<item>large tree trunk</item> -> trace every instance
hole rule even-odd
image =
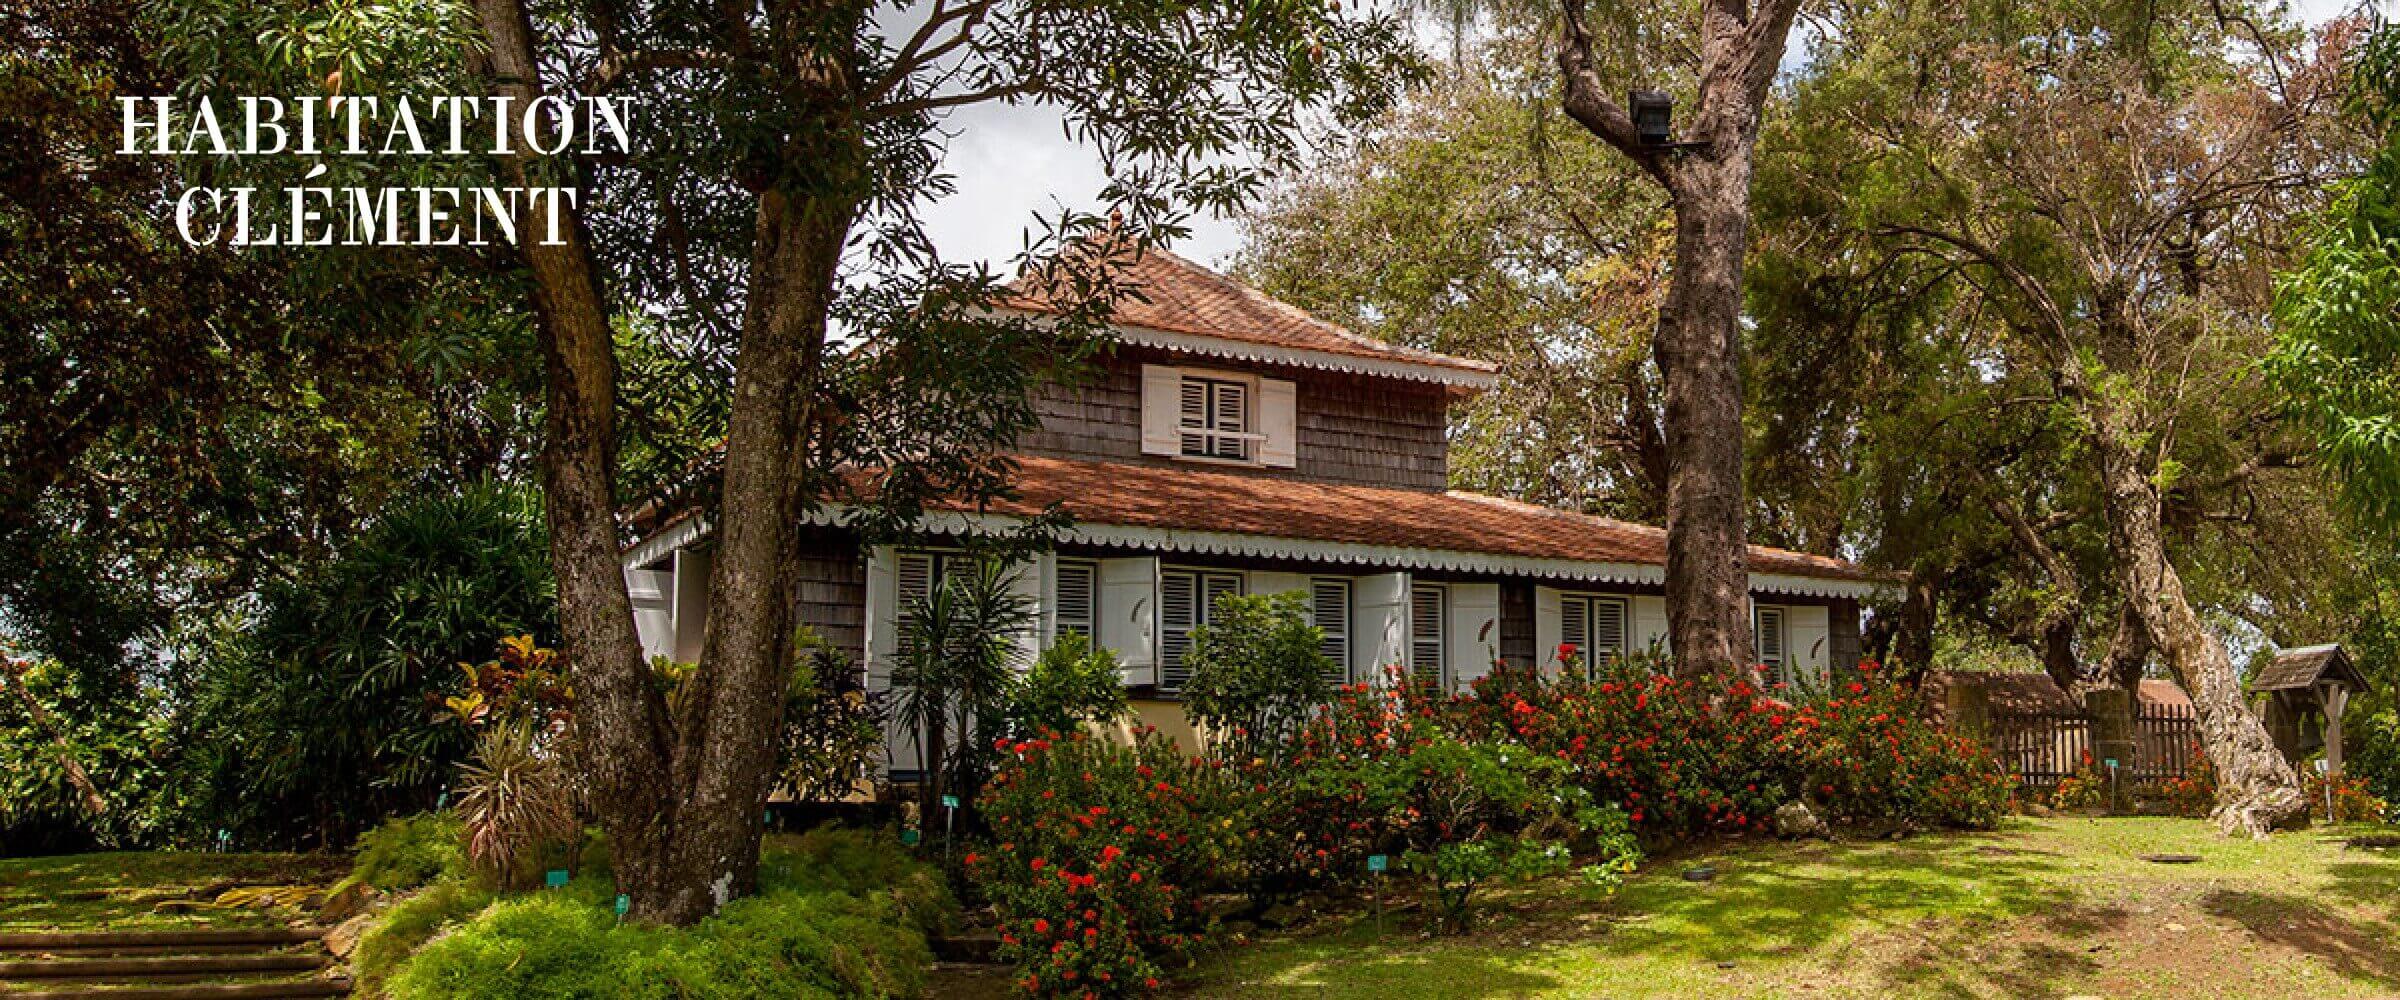
[[[761,195],[725,456],[718,549],[714,560],[706,632],[691,717],[682,726],[674,776],[682,796],[677,864],[681,877],[668,919],[686,923],[712,912],[718,899],[755,891],[759,843],[789,667],[796,568],[796,530],[805,499],[806,429],[825,345],[828,313],[840,248],[853,219],[850,206],[798,201],[772,189]]]
[[[1565,86],[1562,105],[1570,118],[1634,162],[1672,194],[1676,225],[1673,264],[1652,348],[1662,372],[1668,469],[1666,501],[1668,633],[1679,673],[1688,676],[1755,676],[1748,586],[1740,356],[1742,285],[1753,152],[1763,105],[1797,10],[1799,0],[1704,0],[1700,12],[1700,61],[1697,98],[1681,141],[1663,146],[1645,140],[1600,75],[1582,0],[1562,0],[1562,38],[1557,60]]]
[[[2123,577],[2127,600],[2150,642],[2195,702],[2204,746],[2218,774],[2217,802],[2212,817],[2224,833],[2264,837],[2274,828],[2305,821],[2307,806],[2296,775],[2244,701],[2238,676],[2222,643],[2207,630],[2187,600],[2179,575],[2167,558],[2160,523],[2160,495],[2132,440],[2137,440],[2116,413],[2096,418],[2091,438],[2099,458],[2107,506],[2112,553]]]
[[[1689,160],[1675,174],[1676,243],[1671,283],[1660,314],[1653,348],[1663,377],[1669,470],[1666,497],[1667,562],[1665,586],[1670,638],[1680,673],[1690,676],[1723,676],[1754,666],[1747,573],[1740,344],[1741,285],[1749,195],[1751,138],[1745,134],[1732,140],[1736,147],[1708,160]]]

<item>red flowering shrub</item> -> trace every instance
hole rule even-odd
[[[995,847],[965,856],[966,874],[993,900],[1000,916],[1001,958],[1017,965],[1019,990],[1033,996],[1116,997],[1155,991],[1164,977],[1162,966],[1186,958],[1205,941],[1209,920],[1197,897],[1220,875],[1230,809],[1224,777],[1205,764],[1185,758],[1168,739],[1145,728],[1132,746],[1076,735],[999,743],[1001,766],[979,800]]]
[[[2213,763],[2195,740],[2189,744],[2187,758],[2194,762],[2189,772],[2182,776],[2164,780],[2156,786],[2155,793],[2172,815],[2195,818],[2206,818],[2214,808],[2217,789],[2217,777]]]
[[[1462,731],[1476,739],[1512,741],[1570,764],[1574,781],[1600,802],[1621,804],[1637,829],[1650,836],[1681,836],[1708,830],[1742,831],[1762,827],[1782,802],[1803,796],[1844,820],[1897,819],[1938,825],[1989,826],[2005,806],[2010,781],[1986,750],[1969,740],[1952,737],[1921,720],[1903,693],[1866,664],[1860,677],[1816,698],[1794,704],[1780,684],[1764,691],[1742,680],[1727,684],[1674,678],[1647,665],[1602,664],[1554,678],[1521,669],[1497,671],[1476,684],[1476,695],[1449,706]]]
[[[2388,802],[2372,794],[2367,779],[2345,775],[2332,780],[2331,813],[2328,817],[2328,778],[2310,767],[2303,770],[2304,790],[2309,802],[2312,818],[2320,822],[2352,823],[2357,822],[2382,822],[2391,811]]]

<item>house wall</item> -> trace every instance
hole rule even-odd
[[[860,545],[854,536],[826,528],[804,528],[794,620],[818,632],[853,662],[863,664],[865,655],[866,566]]]
[[[1186,467],[1191,465],[1141,453],[1141,365],[1164,364],[1256,374],[1291,380],[1296,386],[1295,468],[1287,470],[1260,469],[1258,474],[1337,483],[1437,490],[1446,487],[1447,389],[1427,383],[1187,355],[1161,350],[1121,345],[1102,357],[1092,379],[1075,385],[1045,384],[1034,396],[1042,427],[1019,439],[1020,450],[1042,456]]]

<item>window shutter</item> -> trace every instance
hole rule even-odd
[[[1562,647],[1572,645],[1585,665],[1592,663],[1590,619],[1590,602],[1585,598],[1569,596],[1562,599],[1561,606],[1559,643]]]
[[[1184,382],[1178,369],[1166,366],[1144,365],[1142,369],[1142,454],[1172,456],[1180,453],[1180,399]]]
[[[1269,467],[1292,468],[1296,466],[1296,391],[1293,381],[1263,378],[1259,382],[1258,421],[1257,431],[1264,436],[1260,446],[1260,462]]]
[[[1096,640],[1097,600],[1097,566],[1087,562],[1060,561],[1056,564],[1053,603],[1054,636],[1073,634]]]
[[[1002,571],[1008,592],[1024,604],[1031,616],[1025,627],[1009,638],[1018,655],[1014,668],[1021,672],[1028,670],[1045,645],[1045,624],[1048,618],[1044,600],[1045,580],[1050,573],[1052,558],[1047,552],[1030,559],[1009,564]]]
[[[1403,572],[1357,577],[1353,584],[1353,615],[1350,635],[1352,658],[1351,676],[1361,682],[1380,685],[1386,682],[1386,666],[1405,666],[1407,654],[1407,605],[1409,597],[1409,575]]]
[[[1318,628],[1322,636],[1321,651],[1331,663],[1324,678],[1328,684],[1337,687],[1350,682],[1350,646],[1351,584],[1349,580],[1334,578],[1315,578],[1309,585],[1311,624]]]
[[[1559,664],[1557,651],[1562,642],[1563,595],[1557,589],[1537,585],[1535,589],[1535,648],[1533,665],[1538,669],[1548,669]]]
[[[894,557],[896,589],[892,613],[893,617],[894,653],[904,656],[912,649],[907,621],[910,614],[919,606],[931,600],[933,589],[937,584],[935,556],[929,553],[917,552],[897,552]]]
[[[637,635],[645,660],[659,656],[672,656],[675,637],[674,633],[671,595],[674,585],[672,571],[630,569],[625,572]]]
[[[1631,652],[1666,654],[1670,652],[1668,642],[1668,621],[1664,598],[1659,596],[1637,596],[1631,599],[1634,625],[1631,637]]]
[[[1829,609],[1821,605],[1788,607],[1784,613],[1790,672],[1796,676],[1820,683],[1827,679],[1830,647]]]
[[[1597,664],[1622,660],[1627,648],[1628,618],[1626,602],[1620,599],[1596,598],[1591,600],[1590,629],[1591,649],[1587,656],[1587,663]]]
[[[1754,639],[1758,662],[1773,669],[1771,673],[1775,678],[1789,681],[1785,669],[1786,653],[1784,639],[1784,610],[1780,607],[1758,606],[1755,613],[1754,626]]]
[[[1217,430],[1237,435],[1249,431],[1249,396],[1247,384],[1230,381],[1210,381],[1209,411],[1212,417],[1211,425]],[[1251,450],[1250,443],[1237,437],[1213,437],[1210,453],[1213,457],[1236,460],[1248,460]]]
[[[1425,584],[1414,586],[1411,591],[1410,642],[1409,651],[1411,673],[1418,684],[1439,691],[1447,691],[1445,663],[1446,590],[1440,585]]]
[[[1157,621],[1159,580],[1159,563],[1153,556],[1101,560],[1098,565],[1099,595],[1095,610],[1098,614],[1098,644],[1115,652],[1122,676],[1128,684],[1157,684]]]
[[[867,562],[866,615],[865,627],[868,683],[871,690],[887,689],[892,665],[898,654],[897,631],[898,594],[895,551],[890,546],[876,546],[870,550]]]
[[[1448,663],[1451,683],[1462,688],[1487,674],[1498,656],[1499,639],[1499,584],[1451,584],[1448,588]]]
[[[1165,571],[1160,574],[1160,663],[1158,687],[1163,692],[1179,691],[1190,676],[1184,657],[1190,646],[1190,631],[1200,620],[1200,585],[1196,574],[1186,571]]]

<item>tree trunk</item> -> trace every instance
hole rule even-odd
[[[26,684],[23,664],[0,650],[0,669],[6,669],[8,676],[0,680],[15,689],[23,703],[34,726],[54,743],[56,758],[69,782],[81,796],[84,809],[96,820],[108,812],[108,803],[73,752],[73,748]]]
[[[2107,506],[2112,553],[2123,575],[2126,597],[2150,642],[2194,700],[2205,750],[2218,773],[2217,801],[2212,817],[2224,833],[2265,837],[2272,829],[2306,820],[2307,808],[2297,777],[2245,703],[2237,674],[2222,643],[2205,628],[2186,598],[2179,575],[2166,556],[2160,524],[2160,496],[2121,413],[2105,412],[2094,418],[2091,438],[2100,463]]]
[[[1666,525],[1666,599],[1676,671],[1687,676],[1747,676],[1755,679],[1748,584],[1740,355],[1742,286],[1752,165],[1760,114],[1797,11],[1799,0],[1704,0],[1700,7],[1698,96],[1681,141],[1662,146],[1643,135],[1599,75],[1594,39],[1585,23],[1583,0],[1563,0],[1558,64],[1565,85],[1562,104],[1569,117],[1624,155],[1670,192],[1675,216],[1675,248],[1652,349],[1662,373],[1667,456]]]
[[[529,201],[518,220],[521,254],[533,280],[534,304],[545,357],[545,439],[540,461],[564,649],[577,697],[574,744],[583,750],[581,765],[591,804],[608,836],[616,880],[638,921],[674,920],[681,912],[670,901],[675,881],[669,854],[677,839],[672,784],[661,780],[672,760],[672,723],[642,659],[619,555],[613,484],[613,423],[615,375],[610,317],[579,212],[560,205],[565,230],[556,244],[546,244],[546,221]],[[520,0],[476,0],[475,9],[489,45],[495,92],[526,108],[541,91],[528,18]],[[512,183],[530,186],[534,157],[520,135],[504,167]]]
[[[1741,285],[1749,194],[1751,140],[1746,134],[1713,158],[1685,160],[1674,174],[1676,241],[1671,283],[1660,313],[1653,349],[1664,381],[1666,441],[1670,463],[1666,496],[1667,561],[1665,586],[1671,644],[1679,672],[1687,676],[1730,676],[1754,667],[1747,570],[1740,346]]]

